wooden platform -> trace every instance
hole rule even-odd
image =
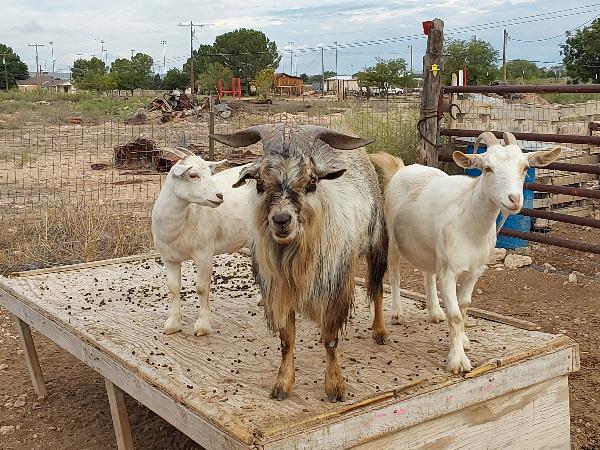
[[[342,371],[348,382],[349,400],[344,403],[328,404],[323,390],[324,352],[316,328],[304,318],[297,322],[296,386],[290,399],[280,402],[268,398],[280,359],[279,340],[267,331],[261,307],[257,306],[247,257],[237,254],[217,257],[212,288],[213,334],[199,338],[191,334],[198,306],[193,286],[193,268],[185,265],[183,295],[184,331],[167,337],[160,332],[167,315],[168,300],[164,270],[158,258],[111,261],[22,273],[17,277],[0,278],[0,305],[105,376],[120,448],[131,448],[121,389],[147,406],[207,449],[241,449],[404,448],[569,448],[569,406],[567,374],[579,368],[578,346],[568,338],[517,328],[503,323],[470,317],[467,332],[473,345],[468,354],[476,369],[465,377],[451,376],[444,369],[448,345],[446,324],[427,324],[423,303],[406,298],[406,322],[402,325],[390,325],[392,343],[379,347],[370,337],[371,312],[365,304],[365,292],[357,285],[357,304],[345,336],[339,343]],[[37,362],[34,354],[31,371],[35,376]],[[502,317],[492,314],[487,316],[502,321]]]

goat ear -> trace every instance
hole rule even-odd
[[[246,180],[250,179],[254,179],[258,178],[258,166],[251,166],[241,170],[238,180],[232,185],[233,188],[237,188],[246,184]]]
[[[460,167],[466,169],[480,166],[480,157],[476,155],[469,154],[465,154],[459,151],[454,151],[452,155],[454,162]]]
[[[540,151],[526,154],[531,167],[542,167],[547,165],[555,161],[560,155],[561,151],[561,147],[557,147],[549,151]]]
[[[224,164],[227,163],[227,160],[225,159],[221,161],[208,161],[207,163],[212,173],[214,173],[214,169],[219,166]]]
[[[189,165],[177,164],[173,166],[171,170],[175,176],[181,176],[187,171],[192,168],[192,165]]]

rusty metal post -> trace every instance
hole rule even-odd
[[[443,20],[435,19],[428,24],[428,38],[426,54],[423,59],[424,85],[422,94],[420,116],[417,126],[417,141],[418,161],[422,164],[435,167],[438,165],[439,141],[438,103],[442,85],[441,78],[443,43]]]
[[[215,130],[215,106],[213,94],[211,93],[209,97],[209,133],[210,135],[214,134]],[[214,141],[212,137],[209,137],[209,150],[208,157],[210,161],[214,161]]]

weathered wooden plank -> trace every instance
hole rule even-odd
[[[518,448],[535,450],[548,449],[570,449],[569,395],[567,376],[562,376],[463,409],[436,419],[423,422],[412,427],[357,445],[356,450],[396,450],[400,448],[423,450],[458,448],[468,450],[511,448]]]
[[[118,448],[120,450],[134,450],[133,440],[131,432],[124,392],[120,388],[116,386],[109,380],[105,378],[105,382],[108,399]]]
[[[171,396],[158,389],[153,383],[139,378],[135,372],[110,358],[95,346],[56,323],[51,317],[47,317],[43,314],[25,303],[15,292],[6,292],[6,287],[0,285],[0,305],[26,322],[32,324],[36,330],[79,359],[104,377],[110,380],[116,385],[201,445],[208,449],[213,448],[219,448],[235,450],[249,448],[247,443],[243,443],[229,435],[206,419],[199,417]]]
[[[25,360],[32,382],[34,390],[39,398],[44,398],[47,394],[43,374],[42,372],[29,325],[21,320],[18,316],[14,316],[15,325],[17,330],[24,353]]]
[[[564,342],[549,334],[517,329],[507,325],[474,318],[467,332],[472,340],[472,349],[467,353],[476,367],[495,359],[509,362],[481,376],[468,380],[446,373],[444,369],[447,350],[446,325],[428,324],[421,303],[406,299],[406,323],[390,327],[392,341],[387,346],[377,346],[370,336],[371,313],[364,301],[364,289],[357,289],[357,303],[339,347],[342,370],[348,384],[349,398],[346,403],[331,404],[325,401],[323,390],[323,352],[318,329],[301,317],[298,321],[296,386],[290,398],[282,403],[269,399],[268,393],[279,363],[278,340],[265,328],[262,309],[256,305],[248,258],[235,255],[216,257],[211,297],[214,321],[212,334],[201,337],[192,336],[192,323],[197,313],[197,302],[192,286],[195,275],[191,264],[183,264],[183,295],[184,331],[168,337],[160,333],[168,305],[163,267],[154,259],[0,280],[4,294],[0,300],[43,333],[74,354],[133,397],[156,412],[206,448],[250,448],[254,446],[283,447],[285,442],[307,448],[339,448],[395,430],[396,426],[371,426],[375,411],[387,412],[391,406],[412,402],[413,408],[430,395],[446,406],[441,393],[468,391],[471,401],[484,401],[520,385],[510,385],[510,379],[520,379],[520,372],[527,382],[537,382],[526,364],[538,360],[537,373],[541,380],[573,370],[573,355],[578,350],[570,340]],[[503,380],[499,388],[484,392],[482,382],[494,377]],[[431,416],[446,414],[446,408],[430,410]],[[464,407],[465,403],[449,403],[451,409]],[[389,311],[389,298],[387,294],[384,310]],[[328,430],[337,430],[329,437],[324,437]],[[551,348],[552,343],[560,344],[560,348]]]
[[[562,376],[578,368],[578,358],[574,357],[575,349],[568,347],[536,358],[521,362],[516,366],[508,366],[482,377],[475,378],[452,384],[450,382],[440,383],[436,389],[419,395],[419,386],[412,392],[406,392],[399,398],[368,407],[358,413],[340,417],[333,421],[324,421],[317,426],[296,432],[289,430],[265,442],[265,449],[330,448],[348,448],[382,435],[400,431],[425,421],[473,406],[499,396],[509,394],[521,389],[541,383],[548,379]]]

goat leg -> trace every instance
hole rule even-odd
[[[337,343],[338,345],[337,330],[334,334],[326,330],[322,330],[322,339],[326,352],[325,391],[330,402],[345,401],[346,397],[346,387],[345,382],[341,374],[337,356]]]
[[[294,355],[295,351],[295,312],[293,311],[288,315],[286,324],[279,331],[281,343],[282,360],[276,382],[271,392],[271,397],[280,400],[286,399],[290,393],[295,381]]]

